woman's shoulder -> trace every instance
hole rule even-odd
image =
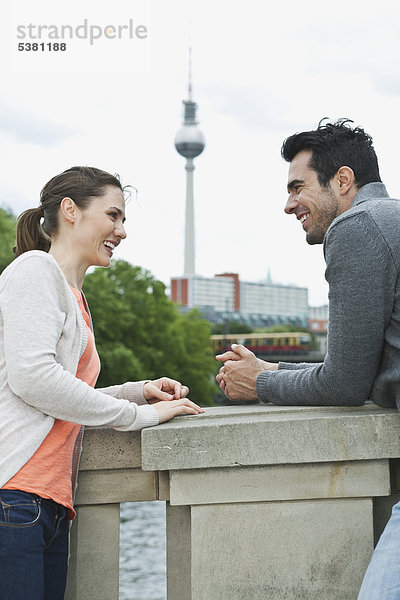
[[[0,288],[15,279],[29,279],[30,282],[35,279],[48,283],[52,281],[55,285],[64,287],[68,285],[62,271],[54,257],[43,251],[39,250],[32,250],[22,254],[5,268],[0,277]]]
[[[11,262],[2,273],[2,276],[7,275],[17,270],[22,270],[27,268],[31,269],[36,267],[52,269],[56,266],[59,268],[54,258],[46,252],[39,250],[33,250],[25,252]]]

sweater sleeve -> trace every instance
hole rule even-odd
[[[4,345],[8,382],[13,393],[26,403],[52,417],[84,425],[99,427],[110,427],[121,431],[136,430],[159,423],[158,412],[151,405],[139,406],[133,402],[104,393],[91,387],[68,371],[57,361],[57,344],[61,336],[66,334],[64,329],[65,313],[61,310],[56,281],[59,276],[55,266],[35,256],[33,259],[22,261],[7,280],[5,293],[1,294],[0,303],[4,329]]]
[[[325,254],[327,266],[325,275],[329,285],[329,325],[327,354],[323,363],[310,364],[307,368],[281,368],[276,371],[264,371],[257,377],[257,392],[260,399],[284,405],[362,405],[368,398],[379,368],[384,340],[384,332],[391,315],[396,278],[392,257],[388,248],[372,218],[365,211],[344,218],[332,225],[325,238]]]
[[[115,385],[104,388],[96,388],[101,392],[112,396],[116,398],[120,398],[128,400],[135,403],[139,405],[145,405],[148,403],[144,397],[143,392],[144,384],[151,380],[142,380],[144,381],[132,382],[127,382],[123,384],[119,385]]]
[[[278,369],[289,370],[298,370],[308,368],[315,366],[316,363],[295,363],[283,362],[279,362],[278,365]]]

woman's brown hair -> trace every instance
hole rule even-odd
[[[61,201],[66,197],[71,198],[79,208],[84,209],[90,204],[93,198],[103,196],[108,186],[118,187],[123,193],[124,191],[118,178],[109,173],[93,167],[77,167],[71,168],[52,178],[43,188],[40,195],[40,207],[26,210],[17,218],[16,245],[14,251],[17,256],[29,250],[42,250],[48,252],[51,244],[51,236],[57,232],[58,226],[58,214]]]

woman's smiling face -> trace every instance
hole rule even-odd
[[[87,267],[92,266],[101,266],[106,267],[110,266],[113,251],[126,236],[124,225],[125,219],[125,200],[122,191],[116,187],[107,186],[102,196],[95,197],[85,209],[77,209],[77,219],[74,234],[74,243],[78,243],[78,247],[82,264]]]

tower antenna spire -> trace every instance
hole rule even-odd
[[[192,48],[190,44],[189,47],[189,62],[188,81],[188,97],[189,101],[192,101],[192,52]]]

